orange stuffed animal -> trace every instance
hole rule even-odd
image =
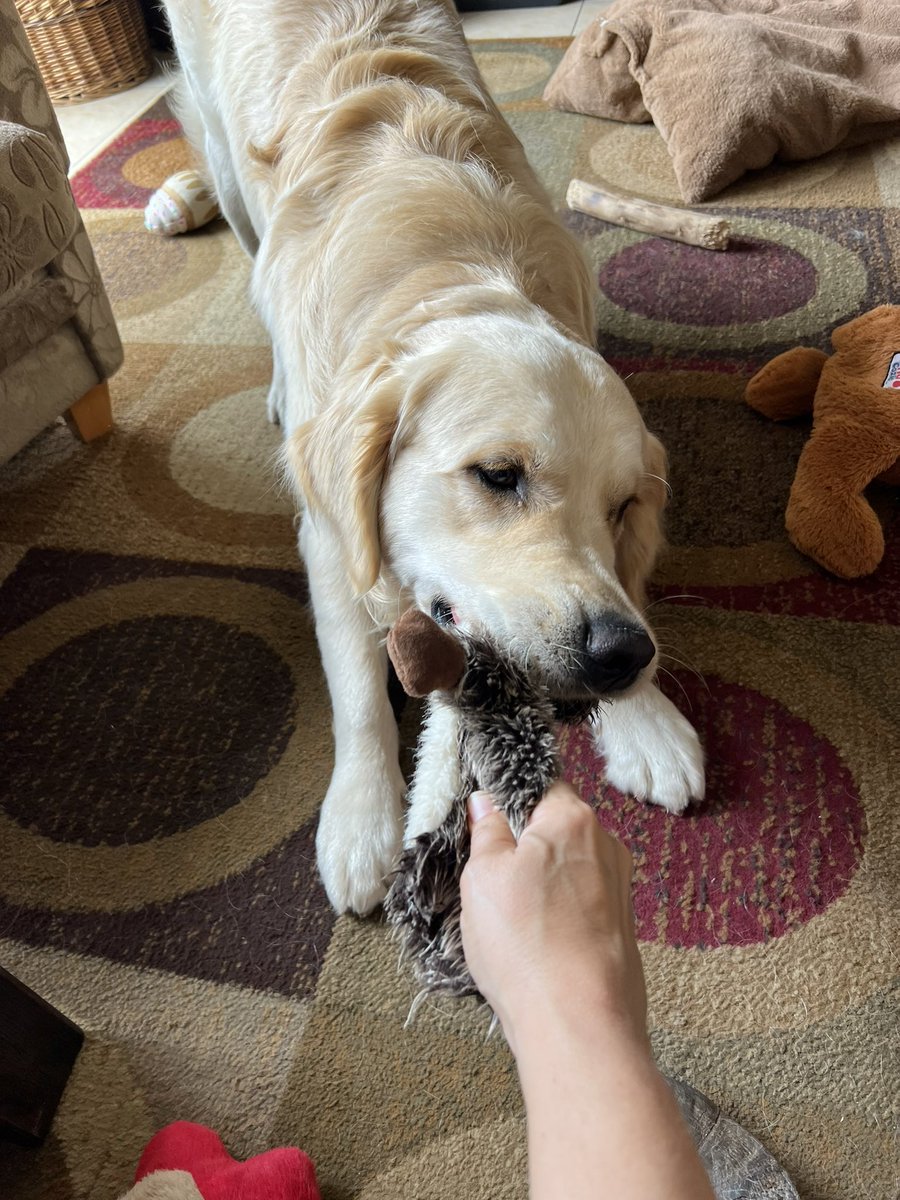
[[[744,398],[751,407],[778,421],[813,413],[813,432],[800,457],[786,512],[786,529],[795,547],[834,574],[850,579],[874,572],[884,554],[884,538],[879,519],[862,493],[873,480],[900,486],[900,306],[883,305],[834,330],[832,337],[834,352],[830,357],[818,349],[797,347],[778,356],[759,371],[748,384]]]

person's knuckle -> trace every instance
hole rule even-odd
[[[597,825],[597,819],[593,811],[585,804],[582,803],[569,810],[566,816],[567,821],[574,829],[581,830],[589,830]]]

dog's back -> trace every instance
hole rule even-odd
[[[355,307],[369,305],[397,273],[407,274],[410,262],[426,272],[431,264],[473,263],[514,276],[514,284],[582,342],[593,340],[591,289],[578,247],[560,227],[520,145],[488,95],[450,6],[409,0],[376,0],[372,3],[297,3],[293,0],[167,0],[190,97],[201,112],[205,155],[225,214],[250,253],[279,220],[294,249],[305,240],[303,255],[327,273],[329,257],[339,256],[342,272],[353,271],[357,278],[340,289]],[[342,308],[328,319],[331,330],[359,325],[355,315]]]

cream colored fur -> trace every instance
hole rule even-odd
[[[591,613],[607,610],[639,622],[644,583],[659,549],[666,460],[621,380],[594,350],[592,285],[576,244],[560,225],[519,144],[485,91],[450,5],[402,0],[318,3],[293,0],[167,0],[184,74],[182,105],[228,220],[254,261],[252,296],[272,336],[275,360],[269,410],[285,429],[285,468],[306,509],[300,538],[334,710],[335,770],[322,810],[317,844],[320,870],[334,907],[364,912],[377,904],[401,840],[404,784],[397,762],[397,733],[387,698],[383,631],[406,606],[447,598],[461,627],[487,630],[550,681],[567,678],[575,658],[573,639]],[[703,790],[702,756],[693,730],[653,685],[653,663],[627,693],[605,705],[602,732],[611,779],[676,812]],[[418,783],[407,827],[416,832],[442,816],[444,780]],[[475,468],[512,463],[521,468],[522,494],[497,496]],[[446,740],[445,762],[455,754],[451,720],[425,734]]]
[[[202,1200],[202,1195],[189,1172],[178,1170],[159,1170],[147,1175],[122,1196],[119,1200]]]

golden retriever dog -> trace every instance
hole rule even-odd
[[[397,0],[166,0],[182,69],[181,114],[232,229],[253,259],[252,296],[273,340],[274,367],[268,410],[284,429],[284,465],[305,509],[300,538],[334,715],[335,767],[319,819],[318,866],[333,907],[363,913],[377,905],[403,839],[404,780],[398,762],[398,735],[386,689],[385,629],[411,604],[465,630],[481,630],[522,661],[557,697],[596,696],[602,712],[595,733],[612,785],[676,813],[703,793],[703,760],[696,733],[654,683],[658,649],[642,612],[644,583],[658,554],[666,459],[621,379],[596,351],[591,279],[576,243],[559,223],[517,140],[486,92],[450,3]],[[452,714],[442,709],[425,730],[432,769],[418,776],[405,822],[407,838],[440,823],[453,792],[457,756]]]

